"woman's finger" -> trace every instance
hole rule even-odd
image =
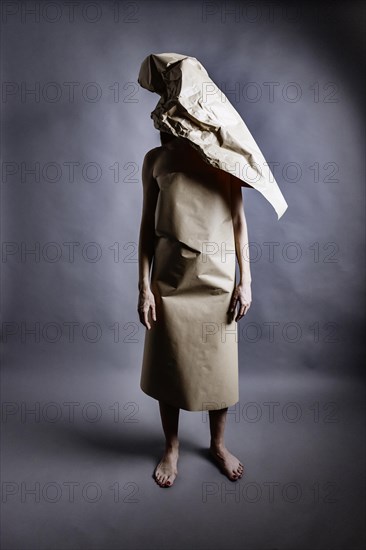
[[[148,310],[144,310],[144,322],[145,326],[149,329],[151,328],[148,318]]]
[[[156,309],[155,304],[153,304],[151,305],[152,313],[152,317],[155,322],[156,320]]]
[[[230,307],[230,312],[233,312],[235,310],[237,302],[238,299],[236,295],[234,293],[234,295],[231,300]]]
[[[138,310],[140,321],[146,328],[149,328],[149,323],[147,314],[147,310],[145,305],[140,305],[138,308]]]
[[[241,304],[236,320],[238,321],[243,317],[246,306],[243,304]]]
[[[144,320],[143,313],[142,309],[139,306],[137,309],[139,317],[140,322],[143,324],[144,324]]]

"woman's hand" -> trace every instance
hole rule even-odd
[[[235,321],[238,322],[248,311],[250,307],[252,299],[251,290],[251,282],[247,283],[241,283],[236,286],[233,292],[230,305],[229,310],[230,315],[234,316],[236,307],[239,303],[239,309]]]
[[[138,305],[137,309],[141,323],[149,330],[152,329],[148,318],[150,309],[151,307],[152,315],[152,319],[156,322],[156,315],[155,298],[149,286],[148,288],[144,288],[140,290],[139,294]]]

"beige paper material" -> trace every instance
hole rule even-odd
[[[149,91],[158,93],[161,97],[151,115],[155,128],[175,135],[187,138],[200,153],[204,160],[213,166],[230,173],[261,193],[271,204],[275,210],[279,220],[288,206],[268,165],[261,151],[241,117],[227,98],[211,79],[203,66],[196,58],[176,53],[160,53],[147,56],[141,66],[137,82]]]
[[[155,249],[151,277],[151,289],[155,297],[157,321],[151,321],[151,330],[146,330],[140,384],[141,389],[150,396],[173,406],[191,411],[216,410],[234,405],[239,400],[237,323],[226,316],[235,284],[235,245],[231,211],[231,185],[228,179],[178,172],[170,172],[156,177],[159,191],[155,213]]]

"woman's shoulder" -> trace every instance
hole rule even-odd
[[[150,170],[154,177],[159,170],[161,166],[163,166],[166,161],[166,147],[162,146],[158,146],[148,151],[145,155],[144,162],[144,166]]]
[[[165,149],[163,146],[158,146],[156,147],[155,147],[146,152],[145,157],[151,158],[155,157],[163,152]]]
[[[144,159],[144,164],[153,165],[162,153],[164,149],[163,147],[159,146],[153,148],[146,152]]]

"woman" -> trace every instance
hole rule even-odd
[[[138,310],[140,321],[146,328],[141,387],[144,392],[158,400],[163,430],[165,435],[165,452],[154,472],[155,481],[162,487],[170,487],[176,478],[179,449],[178,426],[180,408],[187,410],[209,410],[211,442],[210,453],[222,472],[232,481],[242,478],[244,468],[240,460],[229,452],[224,443],[224,431],[228,407],[238,402],[238,370],[236,324],[247,312],[251,303],[251,277],[248,256],[243,255],[249,242],[241,191],[242,181],[208,164],[187,139],[164,132],[160,132],[162,146],[151,150],[145,156],[142,171],[143,203],[139,242],[139,289]],[[239,263],[240,281],[235,285],[235,256]]]

